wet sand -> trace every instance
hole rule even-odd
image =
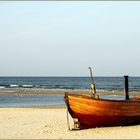
[[[51,89],[53,90],[45,89],[41,90],[39,89],[19,89],[15,90],[10,90],[12,91],[8,90],[10,91],[6,90],[0,90],[0,94],[65,94],[65,92],[67,92],[77,94],[79,93],[84,94],[89,94],[90,90],[55,90]],[[124,90],[97,90],[96,93],[100,95],[125,95],[125,94]],[[140,95],[140,92],[136,91],[130,91],[129,94],[132,95]]]

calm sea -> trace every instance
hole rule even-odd
[[[0,77],[0,90],[4,90],[5,92],[9,92],[18,89],[41,89],[39,90],[50,89],[57,90],[59,93],[59,90],[69,90],[67,89],[73,90],[90,89],[90,85],[91,81],[90,77]],[[54,95],[48,94],[24,94],[20,95],[12,94],[3,94],[1,95],[0,96],[0,107],[35,107],[54,106],[64,106],[63,95],[55,94]],[[122,90],[124,87],[124,78],[122,77],[95,77],[94,80],[96,87],[96,89],[103,90]],[[140,91],[140,77],[129,77],[129,85],[130,91]],[[115,97],[111,97],[109,98],[113,98]]]

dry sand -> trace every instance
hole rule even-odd
[[[0,108],[0,138],[3,139],[140,139],[140,125],[129,126],[121,127],[108,127],[96,128],[81,130],[69,131],[67,126],[66,113],[66,109],[64,108],[38,109],[40,108]],[[71,129],[73,127],[72,123],[72,119],[70,118]]]

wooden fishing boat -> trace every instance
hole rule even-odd
[[[76,124],[76,127],[81,129],[83,128],[87,128],[105,126],[116,126],[120,125],[120,126],[133,124],[140,123],[140,97],[138,96],[134,97],[129,99],[128,88],[128,76],[124,76],[125,78],[125,100],[117,100],[103,99],[99,97],[100,96],[96,94],[95,85],[93,81],[92,72],[90,67],[89,66],[92,80],[91,89],[91,97],[90,95],[82,94],[77,94],[65,93],[64,99],[67,107],[68,111],[73,119],[74,119],[74,123]]]
[[[140,123],[140,99],[139,97],[127,100],[113,100],[93,98],[87,95],[85,95],[65,93],[65,97],[64,98],[69,112],[72,117],[73,118],[77,118],[78,120],[78,127],[82,129],[83,128],[88,128],[102,126],[108,126],[127,125],[131,124]]]

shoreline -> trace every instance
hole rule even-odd
[[[81,90],[77,89],[79,90],[63,90],[59,89],[61,90],[57,89],[42,89],[44,90],[36,89],[16,89],[14,90],[0,90],[0,94],[65,94],[65,92],[69,92],[75,94],[89,94],[90,92],[90,90],[83,89]],[[96,94],[103,95],[125,95],[125,94],[124,90],[96,90]],[[129,91],[129,95],[140,95],[140,91]]]

